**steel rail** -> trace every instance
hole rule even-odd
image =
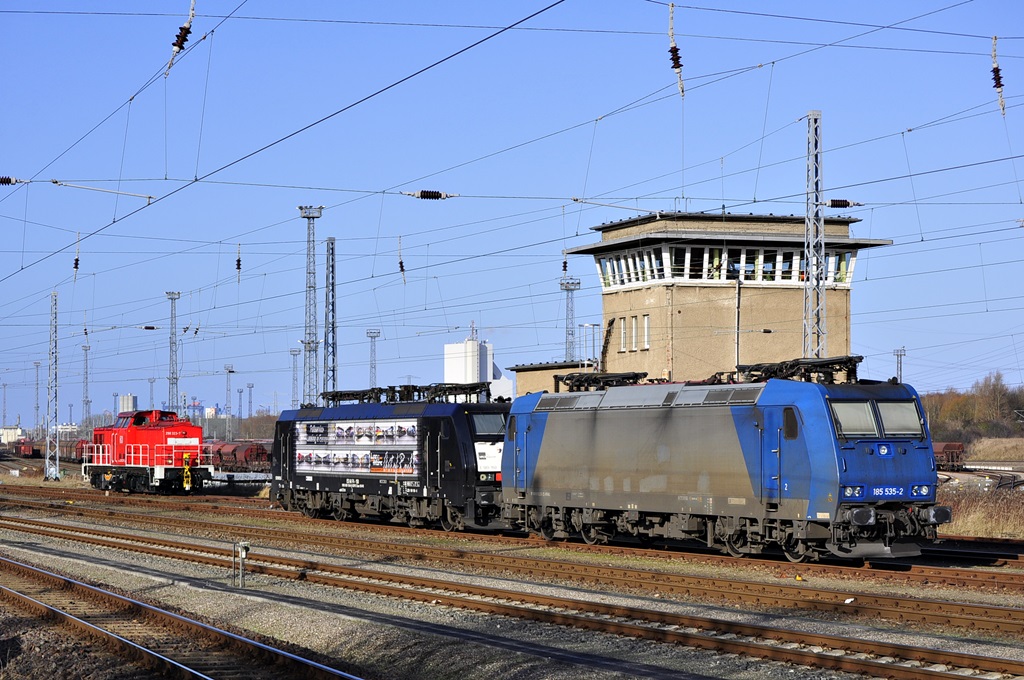
[[[113,645],[130,659],[143,665],[175,676],[209,680],[218,676],[242,673],[255,678],[289,678],[298,676],[320,680],[334,679],[359,680],[358,677],[270,646],[115,593],[29,565],[0,557],[0,568],[6,575],[6,585],[0,586],[0,596],[13,603],[34,612],[37,617],[59,621],[83,633]],[[37,590],[34,597],[23,591],[30,589]],[[66,610],[73,607],[81,613],[75,615]],[[93,624],[89,619],[102,621],[104,625]],[[151,646],[156,641],[161,651]],[[145,645],[138,640],[150,638]],[[11,586],[11,581],[17,582],[17,589]],[[199,644],[203,651],[194,651]]]
[[[963,677],[963,669],[1024,675],[1024,664],[1016,661],[840,637],[826,636],[768,626],[759,626],[572,599],[531,594],[428,578],[409,577],[359,568],[342,567],[308,560],[271,557],[250,552],[248,566],[250,572],[379,594],[609,632],[793,662],[823,668],[852,671],[899,678],[936,677]],[[115,548],[132,549],[126,542],[159,544],[165,547],[142,549],[147,553],[229,568],[231,551],[170,541],[113,534],[118,540],[103,539],[92,536],[72,537],[79,529],[52,530],[27,528],[31,531]],[[956,667],[960,672],[930,670],[921,665]],[[747,640],[730,639],[737,635],[746,636]],[[893,657],[881,662],[877,657]],[[826,649],[814,651],[815,645]],[[718,632],[709,636],[707,630]]]
[[[860,566],[809,563],[801,564],[765,560],[759,561],[750,557],[736,558],[715,554],[685,553],[667,553],[663,550],[642,549],[619,546],[594,546],[583,544],[556,543],[566,548],[590,553],[665,558],[712,564],[745,567],[760,565],[780,566],[796,574],[835,577],[862,578],[866,572],[883,579],[928,584],[940,583],[953,587],[987,587],[1013,592],[1024,592],[1024,580],[1019,573],[1008,573],[912,564],[904,562],[876,561]],[[177,505],[176,510],[199,512],[222,511],[248,517],[286,519],[290,516],[281,512],[214,504],[195,504],[188,502]],[[516,537],[459,533],[468,540],[504,543],[512,542],[532,546],[539,545],[537,540]],[[54,508],[53,501],[34,501],[21,500],[4,495],[7,501],[27,507]],[[78,506],[75,511],[86,516],[102,512],[112,517],[119,511],[112,510],[92,510]],[[421,535],[423,530],[404,527],[386,526],[386,530]],[[303,522],[321,522],[326,526],[339,526],[336,521],[304,518]],[[65,498],[65,502],[73,501],[77,497],[92,501],[101,498],[93,494]],[[306,533],[302,535],[312,542],[314,536],[324,541],[323,535]],[[367,528],[375,525],[353,524],[352,527]],[[131,515],[130,522],[147,515]],[[990,561],[989,567],[1006,563]],[[217,523],[208,523],[212,527],[224,527]],[[288,536],[297,535],[292,531],[287,531]]]

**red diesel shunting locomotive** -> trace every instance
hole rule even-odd
[[[170,411],[146,410],[120,413],[112,426],[95,428],[92,443],[86,449],[82,471],[95,488],[143,492],[188,492],[200,488],[212,479],[213,467],[208,453],[203,455],[202,428]]]

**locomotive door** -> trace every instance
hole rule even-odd
[[[425,432],[425,441],[427,477],[427,485],[429,489],[434,490],[442,497],[459,497],[457,485],[461,482],[454,473],[460,470],[457,458],[459,454],[457,447],[452,444],[451,425],[448,419],[442,418],[421,421]]]
[[[513,415],[509,418],[508,432],[510,440],[513,446],[513,487],[518,497],[525,497],[526,481],[526,456],[527,452],[526,441],[529,419],[524,424],[521,418]]]
[[[783,408],[769,407],[764,409],[764,428],[762,432],[761,451],[761,500],[766,506],[777,505],[780,499],[781,465],[783,442]]]
[[[439,493],[441,480],[440,474],[441,466],[441,441],[439,420],[423,420],[419,423],[424,441],[425,452],[424,463],[426,470],[426,486],[432,493]]]

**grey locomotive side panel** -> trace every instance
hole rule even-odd
[[[534,504],[615,509],[640,509],[650,512],[735,513],[758,514],[753,487],[730,407],[611,409],[550,413],[533,480]]]

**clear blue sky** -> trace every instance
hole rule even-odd
[[[2,5],[0,174],[31,182],[0,189],[0,380],[7,384],[7,422],[34,426],[35,361],[42,361],[40,406],[45,413],[51,291],[58,291],[60,422],[81,417],[83,349],[89,343],[92,413],[113,409],[112,392],[137,394],[146,406],[153,376],[157,405],[167,397],[169,291],[178,291],[179,387],[209,405],[225,401],[224,363],[234,365],[232,392],[252,381],[254,408],[290,405],[292,349],[304,335],[305,226],[296,205],[325,205],[318,227],[318,320],[322,334],[324,239],[337,238],[340,384],[349,389],[368,385],[366,328],[381,328],[377,349],[379,384],[441,381],[443,343],[464,340],[472,322],[494,346],[500,367],[564,358],[563,249],[597,241],[590,227],[654,209],[804,214],[806,112],[821,109],[827,197],[856,199],[854,236],[895,242],[860,257],[853,292],[853,351],[867,357],[861,375],[885,379],[895,373],[894,349],[905,346],[904,378],[923,391],[962,388],[998,369],[1012,386],[1024,382],[1024,275],[1024,185],[1024,4],[1011,0],[833,3],[724,1],[707,10],[680,3],[673,12],[686,95],[681,99],[669,58],[669,5],[642,0],[538,2],[282,2],[198,0],[191,38],[165,78],[172,43],[190,3],[10,1]],[[600,290],[591,258],[572,257],[567,266],[583,283],[576,297],[576,323],[600,321]],[[993,34],[1004,83],[1005,116],[991,81]],[[421,201],[400,194],[422,188],[460,195],[445,201]],[[493,34],[537,12],[514,30]]]

